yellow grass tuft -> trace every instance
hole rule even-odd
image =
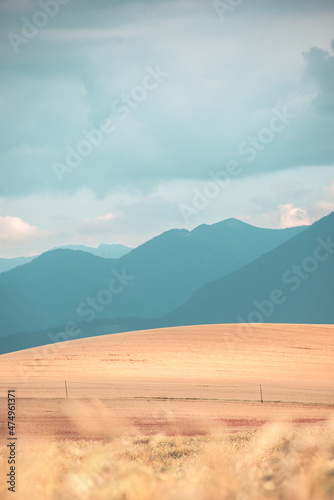
[[[334,496],[334,422],[324,424],[299,427],[288,425],[267,425],[258,430],[231,434],[221,434],[193,436],[176,435],[172,436],[159,435],[145,436],[115,437],[105,441],[69,440],[20,444],[18,448],[18,487],[15,498],[22,500],[199,500],[332,500]],[[7,453],[4,446],[0,451],[0,470],[6,470]],[[14,498],[2,483],[0,490],[1,499]]]

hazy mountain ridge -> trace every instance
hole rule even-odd
[[[27,257],[7,258],[0,258],[0,273],[6,272],[11,270],[17,267],[28,263],[32,261],[37,256],[32,256],[34,257]]]
[[[202,225],[190,232],[186,230],[172,230],[154,238],[117,260],[100,258],[80,251],[66,250],[56,250],[45,253],[28,264],[0,275],[0,295],[1,337],[18,332],[30,332],[42,330],[70,322],[92,321],[125,317],[158,318],[173,310],[189,298],[196,289],[215,278],[226,275],[302,231],[305,227],[280,230],[260,229],[232,219],[210,226]],[[130,276],[129,282],[123,285],[122,293],[113,293],[111,303],[92,305],[91,300],[96,300],[101,292],[105,298],[109,283],[113,278],[113,272]]]
[[[59,249],[80,250],[100,257],[117,259],[125,255],[130,252],[132,248],[119,244],[100,244],[97,248],[93,247],[89,247],[84,245],[68,245],[54,248],[49,251]],[[30,257],[4,258],[0,258],[0,274],[3,273],[30,262],[37,257],[37,255]]]
[[[330,242],[334,243],[334,212],[315,223],[303,232],[247,265],[225,277],[207,284],[195,292],[190,300],[168,316],[164,325],[176,325],[218,323],[276,322],[295,323],[334,323],[334,247]]]
[[[54,248],[53,250],[57,249],[61,249],[76,250],[83,251],[99,257],[117,259],[122,257],[134,249],[121,244],[101,244],[97,247],[90,247],[83,245],[68,245]]]

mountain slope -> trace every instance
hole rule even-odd
[[[169,315],[161,322],[163,326],[218,323],[251,323],[256,322],[313,323],[334,324],[334,213],[332,213],[282,245],[226,277],[207,284],[194,293],[190,300]]]
[[[78,250],[92,254],[99,257],[117,259],[131,252],[132,248],[119,244],[102,244],[96,248],[83,245],[70,245],[59,247],[54,248],[51,250],[61,249]],[[32,257],[4,258],[0,258],[0,274],[8,271],[13,269],[17,267],[28,263],[32,261],[36,256]]]
[[[27,332],[47,328],[70,321],[76,321],[78,317],[76,310],[80,304],[96,298],[97,294],[108,287],[108,283],[112,279],[114,284],[120,281],[113,275],[115,271],[114,260],[97,257],[85,252],[66,250],[54,250],[41,255],[28,264],[4,273],[0,277],[0,312],[1,324],[0,337],[15,332]],[[103,310],[115,309],[115,313],[125,315],[127,311],[123,304],[128,303],[129,307],[135,308],[127,294],[126,287],[120,282],[116,289],[122,289],[123,300],[120,294],[114,294],[110,303]],[[104,317],[102,310],[99,314]],[[126,285],[131,286],[131,281]],[[102,306],[96,306],[100,310]]]
[[[59,249],[78,250],[86,252],[96,256],[106,258],[117,259],[122,257],[128,253],[132,251],[132,248],[119,244],[100,244],[97,248],[93,247],[89,247],[84,245],[69,245],[56,248]]]
[[[213,225],[202,225],[191,231],[175,229],[164,233],[135,249],[131,253],[120,259],[119,263],[131,274],[136,276],[130,294],[140,295],[144,298],[143,309],[133,312],[133,316],[159,317],[172,310],[189,298],[196,289],[212,280],[226,275],[248,263],[304,230],[305,227],[277,230],[257,228],[234,219],[229,219]]]
[[[100,258],[80,251],[56,250],[46,253],[27,264],[0,275],[0,315],[1,323],[0,337],[19,332],[30,332],[42,330],[71,322],[85,321],[90,324],[97,319],[125,317],[158,318],[182,304],[196,289],[214,279],[226,275],[275,247],[306,228],[297,228],[280,230],[260,229],[232,219],[210,226],[202,225],[190,232],[186,230],[174,230],[166,232],[144,244],[117,260]],[[118,289],[122,288],[121,293],[108,290],[109,281],[115,278],[113,273],[132,277],[125,283],[118,283]]]
[[[19,257],[15,258],[0,258],[0,273],[6,272],[17,267],[28,263],[32,261],[35,257]]]

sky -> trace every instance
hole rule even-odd
[[[260,227],[280,228],[309,224],[334,210],[334,2],[330,0],[149,0],[145,1],[123,0],[0,0],[0,122],[0,257],[32,256],[59,245],[78,244],[97,246],[101,243],[120,243],[134,247],[171,228],[193,228],[203,223],[210,224],[232,217]]]

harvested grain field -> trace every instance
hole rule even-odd
[[[193,435],[213,431],[237,431],[254,429],[267,422],[288,421],[300,424],[318,423],[326,420],[334,414],[334,326],[280,325],[210,325],[174,328],[118,334],[72,341],[0,356],[1,424],[1,436],[6,434],[7,389],[15,389],[17,401],[16,418],[17,434],[23,438],[51,437],[64,438],[99,438],[122,434],[152,434],[159,433]],[[262,387],[264,403],[260,403],[260,383]]]

